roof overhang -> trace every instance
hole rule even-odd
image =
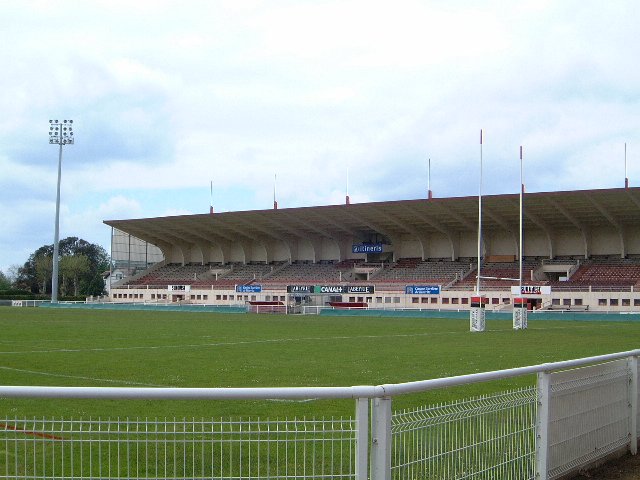
[[[105,224],[155,245],[186,243],[194,244],[224,242],[231,243],[320,237],[333,238],[358,237],[368,233],[382,235],[388,238],[396,236],[437,233],[449,235],[460,232],[467,233],[477,231],[478,215],[478,196],[468,196],[309,207],[289,208],[118,220],[104,220]],[[602,227],[609,227],[621,230],[627,226],[640,224],[640,188],[620,188],[590,190],[526,193],[524,197],[524,229],[545,229],[550,230],[572,228],[586,230]],[[482,196],[483,231],[519,231],[519,193]]]

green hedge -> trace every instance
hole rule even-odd
[[[22,290],[4,290],[0,292],[0,300],[50,300],[50,295],[34,294],[30,293]],[[85,301],[87,297],[83,296],[62,296],[64,297],[59,297],[59,301]]]
[[[48,296],[40,295],[36,295],[30,294],[32,295],[16,294],[0,294],[0,299],[3,300],[48,300],[51,298]]]
[[[31,297],[35,295],[28,290],[16,289],[11,289],[1,290],[0,288],[0,296],[19,295],[23,295]]]

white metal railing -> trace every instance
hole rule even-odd
[[[638,430],[638,375],[637,360],[640,350],[632,351],[498,371],[397,384],[343,387],[238,388],[140,388],[0,386],[0,398],[69,398],[177,400],[355,399],[355,417],[349,418],[264,420],[256,419],[184,420],[168,419],[35,419],[0,418],[0,478],[282,478],[307,478],[402,479],[406,478],[469,479],[554,479],[625,448],[636,454]],[[537,386],[434,406],[420,406],[398,412],[391,411],[394,396],[514,377],[529,374],[538,374]]]

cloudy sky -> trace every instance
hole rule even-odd
[[[76,144],[64,148],[60,236],[77,236],[109,248],[110,230],[102,220],[208,212],[212,180],[215,211],[271,208],[275,175],[280,208],[344,203],[347,173],[352,202],[423,198],[427,191],[427,158],[431,158],[431,187],[436,197],[478,195],[479,129],[485,132],[483,151],[486,193],[516,193],[519,181],[518,147],[523,144],[527,191],[541,191],[620,187],[624,182],[624,146],[626,141],[630,185],[640,185],[640,3],[636,0],[410,1],[341,0],[119,1],[0,1],[0,271],[24,262],[37,247],[53,243],[58,149],[48,143],[48,119],[74,119]]]

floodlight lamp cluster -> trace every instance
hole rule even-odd
[[[49,143],[62,145],[67,144],[74,144],[73,129],[73,120],[49,120],[50,127],[49,134]]]

